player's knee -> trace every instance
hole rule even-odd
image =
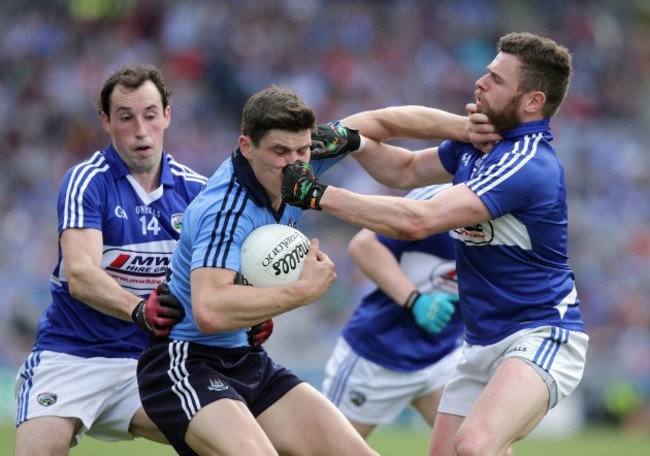
[[[480,456],[495,455],[493,447],[494,443],[488,430],[485,427],[473,428],[462,427],[456,435],[455,442],[456,454],[459,456]]]

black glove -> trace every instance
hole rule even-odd
[[[358,150],[361,144],[361,137],[358,130],[351,129],[343,126],[337,122],[333,122],[328,124],[318,124],[311,136],[312,143],[311,148],[311,159],[326,159],[335,158],[348,153]]]
[[[319,202],[328,185],[320,182],[315,175],[313,168],[309,163],[298,160],[297,161],[284,167],[283,170],[282,193],[283,201],[287,204],[305,209],[313,209],[320,210]]]
[[[251,328],[247,333],[249,345],[253,347],[259,347],[268,340],[272,333],[274,328],[274,323],[272,318],[261,323],[251,327]]]
[[[183,319],[185,312],[180,302],[170,292],[168,285],[162,282],[150,295],[147,300],[142,300],[133,310],[131,316],[132,320],[140,327],[150,332],[157,337],[164,337],[168,336],[173,325],[179,322]]]

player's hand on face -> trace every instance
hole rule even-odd
[[[485,153],[488,153],[492,148],[495,142],[499,141],[503,138],[496,130],[494,126],[491,124],[487,115],[479,112],[476,103],[468,103],[466,106],[466,110],[468,114],[467,131],[468,129],[469,142],[475,147]]]
[[[281,188],[283,201],[287,204],[304,209],[313,209],[320,210],[320,200],[327,187],[327,185],[319,181],[314,172],[313,168],[310,164],[297,159],[295,162],[287,165],[283,168],[283,179]]]
[[[311,301],[318,299],[326,292],[336,279],[336,273],[334,264],[327,254],[320,250],[318,239],[312,239],[310,245],[309,251],[306,258],[301,273],[300,280],[305,282],[308,286],[312,297]]]

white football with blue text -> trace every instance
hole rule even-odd
[[[245,283],[258,287],[264,287],[292,283],[298,280],[310,245],[309,239],[300,231],[287,225],[277,224],[270,224],[259,227],[251,232],[242,244],[240,262],[241,272]]]

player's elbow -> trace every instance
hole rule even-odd
[[[195,322],[199,330],[203,334],[211,334],[230,330],[227,322],[222,313],[212,311],[206,306],[202,305],[199,303],[193,303],[193,311]]]
[[[410,220],[405,219],[395,226],[395,234],[391,237],[407,240],[420,240],[432,234],[431,227],[429,227],[425,221],[418,218],[414,218]]]
[[[348,245],[348,252],[351,257],[356,261],[363,257],[365,251],[366,252],[372,248],[372,242],[375,236],[375,234],[370,231],[366,230],[362,230],[354,236],[351,240]]]
[[[85,282],[83,278],[83,271],[76,271],[71,268],[66,268],[66,274],[69,292],[72,297],[83,302],[87,296],[87,287],[85,286]]]

